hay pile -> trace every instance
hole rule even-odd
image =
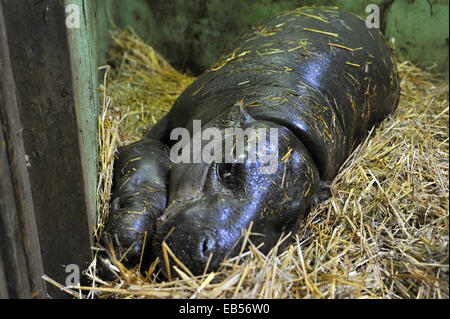
[[[172,265],[179,278],[172,281],[155,280],[159,267],[151,267],[145,278],[137,271],[120,267],[122,277],[114,282],[104,282],[95,275],[95,259],[86,273],[93,280],[92,286],[80,288],[88,297],[145,298],[449,298],[449,194],[448,83],[439,81],[431,74],[417,68],[409,62],[398,63],[401,79],[402,94],[397,111],[368,136],[344,165],[332,185],[333,197],[312,210],[296,235],[294,243],[277,256],[277,246],[265,256],[253,245],[249,251],[225,262],[217,272],[195,277],[190,276],[183,265]],[[150,47],[142,42],[132,31],[113,33],[114,45],[110,53],[112,69],[108,67],[102,88],[103,96],[103,112],[99,120],[100,164],[99,168],[98,201],[99,216],[97,234],[101,231],[108,212],[114,154],[118,146],[135,141],[170,108],[176,98],[194,79],[176,71]]]

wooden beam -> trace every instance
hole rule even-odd
[[[7,155],[6,145],[3,134],[3,129],[0,120],[0,296],[15,298],[30,298],[32,294],[31,290],[21,232],[18,219],[10,171],[10,167]]]
[[[97,90],[98,86],[97,54],[96,47],[97,40],[95,30],[94,17],[95,13],[94,8],[97,1],[75,0],[64,0],[64,6],[75,5],[79,10],[79,28],[67,28],[68,46],[70,54],[70,59],[76,117],[79,135],[79,142],[85,192],[89,226],[89,230],[93,230],[96,224],[96,200],[97,190],[96,186],[97,180],[98,144],[98,119],[100,111],[100,104]]]
[[[0,39],[2,71],[0,73],[0,89],[3,101],[6,124],[8,129],[6,138],[19,219],[23,237],[29,271],[38,272],[35,263],[41,258],[44,273],[61,284],[65,284],[65,265],[76,264],[83,270],[91,260],[92,231],[91,222],[95,213],[88,204],[83,159],[80,149],[83,147],[80,132],[84,128],[80,125],[76,107],[69,41],[65,24],[65,7],[61,1],[0,0],[0,8],[3,17],[0,28]],[[50,297],[68,297],[54,286],[47,286],[47,292]],[[9,57],[9,61],[4,60],[5,55]],[[38,237],[39,241],[32,241]]]
[[[6,277],[4,272],[4,268],[3,264],[4,264],[1,252],[1,249],[0,251],[0,299],[8,299],[9,297],[7,286]]]
[[[2,195],[4,202],[0,211],[3,227],[2,249],[3,249],[2,257],[4,273],[10,292],[10,297],[32,297],[43,298],[47,293],[41,279],[43,268],[32,196],[27,167],[22,134],[22,126],[19,119],[16,91],[12,70],[6,35],[6,28],[3,13],[2,3],[0,0],[0,127],[2,131],[0,140],[2,147],[1,163],[2,169]],[[6,233],[14,232],[8,238]],[[24,278],[28,280],[28,284],[24,283]],[[17,230],[18,222],[20,226],[20,231]],[[18,242],[22,241],[22,249]],[[15,192],[12,196],[10,192]]]

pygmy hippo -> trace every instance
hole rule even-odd
[[[364,20],[352,14],[329,8],[301,8],[273,18],[244,35],[227,54],[189,86],[178,98],[171,109],[140,141],[120,148],[115,166],[111,210],[103,235],[103,243],[109,242],[125,264],[131,266],[140,262],[149,263],[158,255],[162,259],[162,243],[194,274],[217,269],[225,257],[236,255],[241,249],[243,231],[251,226],[251,241],[264,252],[270,251],[283,234],[294,233],[302,219],[314,204],[326,198],[328,184],[337,174],[338,170],[369,129],[395,110],[399,97],[399,80],[397,70],[382,34],[376,29],[367,27]],[[246,132],[257,132],[244,137],[244,146],[239,148],[237,134],[230,139],[230,128],[239,128]],[[250,156],[261,153],[276,155],[274,162],[249,160]],[[225,147],[210,147],[213,136],[232,144],[231,151]],[[250,140],[258,140],[257,149],[248,145]],[[260,132],[268,132],[262,139]]]

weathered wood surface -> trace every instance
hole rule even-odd
[[[0,215],[4,226],[1,244],[3,252],[2,257],[4,273],[10,292],[8,293],[10,298],[29,297],[45,297],[45,288],[40,277],[43,273],[43,269],[38,235],[33,204],[22,135],[23,127],[19,120],[17,93],[14,79],[6,33],[6,27],[3,12],[2,2],[0,2],[0,117],[2,132],[2,178],[3,190],[1,195],[4,199],[4,204],[0,210]],[[8,237],[8,232],[16,232],[14,239]],[[8,258],[8,255],[16,256],[16,258]],[[19,282],[14,277],[20,277]],[[21,231],[16,230],[20,225]],[[21,246],[17,242],[21,240]]]
[[[10,167],[7,156],[6,145],[3,134],[3,128],[0,122],[0,217],[0,297],[3,298],[9,297],[14,298],[31,298],[31,289],[27,267],[24,248],[22,241],[22,237],[17,212],[10,171]]]
[[[77,264],[81,270],[91,261],[91,236],[95,205],[88,203],[88,199],[96,195],[87,196],[86,169],[83,156],[85,144],[83,130],[89,123],[82,122],[83,117],[79,116],[81,100],[77,96],[80,86],[76,87],[73,80],[82,81],[72,74],[69,39],[65,21],[66,16],[63,2],[52,1],[0,0],[0,99],[3,127],[7,128],[4,136],[10,169],[13,190],[19,226],[23,244],[32,297],[45,297],[46,293],[51,297],[68,297],[54,286],[43,287],[41,276],[45,274],[64,285],[67,274],[64,267],[69,264]],[[4,266],[4,271],[9,285],[11,279],[8,268]],[[14,214],[12,208],[8,208],[8,213],[2,213],[2,218]],[[0,245],[4,246],[12,244],[9,240]],[[95,167],[96,163],[90,163],[91,167]],[[18,287],[21,292],[27,289]]]
[[[7,286],[6,279],[4,271],[2,255],[0,250],[0,299],[5,299],[9,298],[9,295],[7,290]]]

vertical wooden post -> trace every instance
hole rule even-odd
[[[64,6],[74,5],[79,10],[79,28],[67,28],[68,49],[70,54],[70,60],[75,110],[79,136],[79,147],[82,167],[88,217],[89,229],[92,231],[96,223],[96,194],[98,150],[98,119],[100,108],[97,90],[98,86],[97,52],[96,48],[97,36],[95,29],[94,18],[96,5],[96,1],[76,0],[64,0]]]
[[[6,29],[2,5],[0,1],[0,121],[1,135],[0,139],[1,147],[0,163],[1,171],[1,187],[0,196],[3,200],[0,206],[1,243],[3,270],[3,276],[7,279],[5,287],[8,291],[8,296],[12,298],[45,297],[46,291],[41,279],[43,268],[30,184],[22,135],[23,129],[19,119],[15,81],[13,76],[9,51],[6,35]]]
[[[91,260],[92,230],[95,213],[95,176],[96,156],[96,129],[97,113],[86,114],[95,104],[95,94],[90,94],[88,100],[79,97],[95,86],[95,76],[90,87],[73,81],[85,81],[73,73],[74,55],[69,51],[77,49],[71,46],[65,22],[66,16],[64,3],[56,1],[0,0],[0,118],[3,128],[16,211],[11,206],[0,211],[2,219],[6,216],[18,216],[31,296],[43,297],[46,293],[51,297],[68,297],[54,286],[43,287],[40,275],[45,274],[64,285],[67,274],[64,267],[69,264],[77,264],[82,271]],[[8,267],[3,269],[9,283]],[[13,242],[1,243],[3,248]],[[2,259],[6,259],[3,253],[9,249],[2,249]],[[19,291],[28,290],[22,286]]]
[[[3,133],[4,129],[0,121],[0,224],[0,297],[5,298],[29,298],[33,295],[30,279],[30,274],[28,271],[25,248],[23,244],[22,232],[19,223],[12,181],[10,171],[10,166],[7,155],[6,144]],[[39,277],[36,282],[39,284]]]
[[[4,264],[2,256],[0,250],[0,299],[8,299],[9,297],[9,295],[7,287],[6,277],[4,271],[3,267],[4,268],[3,264]]]

